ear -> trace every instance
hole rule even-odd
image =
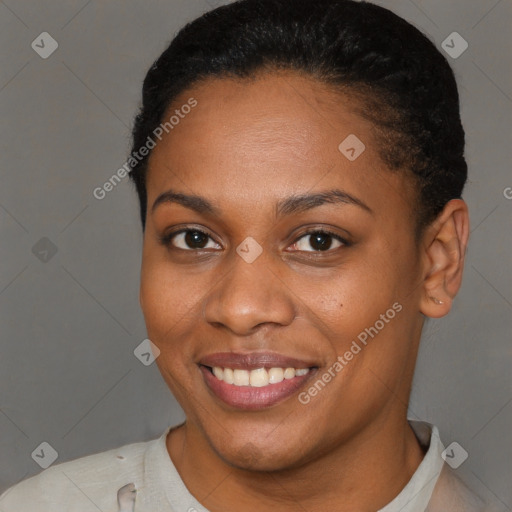
[[[426,230],[423,240],[423,256],[424,266],[423,289],[420,305],[420,311],[427,317],[438,318],[444,316],[450,311],[453,300],[461,286],[466,249],[469,235],[469,215],[466,203],[460,199],[453,199],[448,202],[439,216]]]

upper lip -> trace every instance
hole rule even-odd
[[[232,352],[224,352],[222,353],[216,353],[205,356],[199,362],[200,365],[211,367],[217,367],[235,369],[251,369],[279,367],[284,368],[293,368],[298,369],[315,367],[314,363],[275,353],[269,352],[236,353]]]

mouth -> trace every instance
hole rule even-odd
[[[209,356],[200,362],[199,366],[209,391],[226,404],[238,409],[257,410],[270,407],[279,403],[292,396],[308,381],[319,367],[294,359],[287,358],[274,354],[247,354],[243,355],[227,353]]]

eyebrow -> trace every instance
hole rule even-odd
[[[276,211],[277,216],[284,215],[290,215],[294,213],[298,213],[326,204],[348,204],[358,206],[369,213],[373,214],[373,211],[364,202],[341,190],[337,189],[311,194],[295,195],[281,201],[277,204]]]
[[[219,215],[220,211],[218,208],[214,207],[211,202],[202,197],[194,195],[188,195],[176,192],[172,190],[169,190],[159,195],[152,205],[151,211],[154,212],[157,207],[163,204],[170,203],[177,203],[187,208],[202,214],[206,213],[213,215]]]
[[[299,195],[295,195],[278,202],[276,206],[276,216],[284,216],[302,212],[327,204],[347,204],[357,206],[371,214],[374,213],[363,201],[339,189],[335,189],[312,194],[308,193]],[[201,214],[220,215],[221,210],[206,199],[200,196],[179,193],[172,190],[169,190],[159,195],[152,205],[151,211],[154,212],[157,207],[163,204],[170,203],[177,203],[187,208],[195,211]]]

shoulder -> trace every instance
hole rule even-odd
[[[117,490],[128,483],[141,481],[143,477],[144,456],[148,448],[159,440],[152,440],[127,445],[52,466],[38,474],[19,483],[6,490],[0,497],[0,511],[5,512],[56,512],[66,505],[66,512],[82,512],[88,510],[117,511]]]
[[[430,503],[427,512],[435,512],[447,510],[454,512],[496,512],[496,505],[492,503],[487,502],[473,489],[448,466],[444,464]]]
[[[474,479],[470,478],[471,474],[462,469],[452,469],[443,454],[446,450],[440,439],[439,430],[435,426],[428,423],[410,420],[411,425],[421,445],[427,449],[427,453],[416,474],[423,473],[420,482],[425,489],[429,482],[433,483],[431,494],[425,512],[485,512],[496,512],[496,504],[489,501],[489,496],[484,500],[481,495],[482,489]]]

